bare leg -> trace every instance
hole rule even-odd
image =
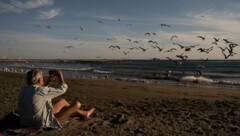
[[[63,98],[61,98],[57,103],[53,104],[53,114],[55,114],[59,112],[59,111],[65,107],[69,107],[71,105]]]
[[[76,113],[80,115],[88,118],[93,112],[94,110],[94,108],[90,109],[91,110],[85,111],[79,110],[80,106],[81,108],[81,104],[80,102],[76,102],[72,104],[69,104],[65,99],[61,99],[60,101],[53,105],[54,113],[54,114],[56,118],[59,122],[63,122],[67,120],[69,116],[73,114],[74,113]]]

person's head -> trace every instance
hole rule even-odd
[[[43,85],[43,75],[41,70],[39,69],[33,69],[27,72],[27,84],[30,85]]]

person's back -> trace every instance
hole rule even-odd
[[[65,93],[68,87],[66,83],[64,82],[62,74],[60,70],[56,71],[54,75],[50,75],[48,82],[44,86],[43,75],[40,69],[33,69],[27,73],[27,80],[28,86],[27,86],[21,90],[19,95],[18,102],[18,110],[20,117],[20,124],[27,127],[32,127],[39,128],[43,127],[52,128],[61,128],[60,123],[64,122],[71,114],[75,112],[81,115],[88,117],[91,115],[94,110],[94,108],[88,111],[83,111],[79,110],[81,104],[78,102],[70,104],[64,99],[62,99],[58,102],[52,105],[52,99],[56,97]],[[49,87],[48,84],[53,81],[55,76],[58,76],[59,82],[55,87]]]
[[[25,125],[23,126],[40,127],[54,127],[59,128],[60,126],[59,124],[51,113],[53,112],[52,109],[52,104],[51,100],[52,98],[49,93],[50,93],[51,88],[42,86],[41,87],[33,86],[26,86],[20,93],[19,98],[18,109],[20,117],[20,124]],[[65,88],[64,90],[58,91],[59,96],[60,95],[63,94],[66,90]],[[54,121],[50,123],[49,120]]]
[[[34,83],[38,83],[42,76],[37,77],[38,72],[40,72],[37,70],[28,72],[29,79],[26,80],[35,79],[32,77],[36,77],[39,79],[36,82],[31,80],[32,81],[28,81],[28,86],[24,87],[20,92],[18,100],[18,110],[20,117],[20,124],[24,126],[30,127],[34,127],[38,128],[42,127],[61,128],[61,126],[57,121],[52,113],[53,113],[53,108],[52,104],[51,99],[56,97],[66,92],[67,88],[67,84],[60,84],[55,88],[44,86],[36,84]]]

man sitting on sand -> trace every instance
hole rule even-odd
[[[56,97],[65,93],[68,87],[64,80],[61,70],[56,70],[53,74],[49,76],[49,79],[45,85],[44,84],[43,75],[41,69],[33,69],[27,73],[27,86],[23,88],[20,92],[18,100],[18,110],[20,117],[20,124],[27,127],[42,128],[63,128],[60,124],[65,122],[68,118],[68,117],[74,113],[83,116],[87,118],[94,112],[94,108],[90,109],[91,110],[85,111],[79,110],[81,103],[77,102],[70,104],[63,98],[56,103],[52,105],[52,99]],[[59,84],[55,87],[51,87],[47,86],[55,79],[56,76],[59,80]]]

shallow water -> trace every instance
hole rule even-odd
[[[119,62],[93,62],[89,61],[81,62],[31,62],[26,63],[12,62],[0,62],[0,68],[2,71],[17,72],[25,72],[32,68],[41,68],[47,76],[48,71],[57,68],[62,69],[64,75],[68,77],[79,78],[109,79],[116,80],[121,80],[135,82],[153,83],[164,84],[189,85],[196,86],[219,87],[236,88],[240,88],[240,61],[236,60],[210,60],[203,64],[202,65],[202,61],[194,60],[189,60],[185,61],[180,65],[178,66],[171,62],[167,60],[159,60],[155,61],[151,60],[131,60],[133,61]]]

